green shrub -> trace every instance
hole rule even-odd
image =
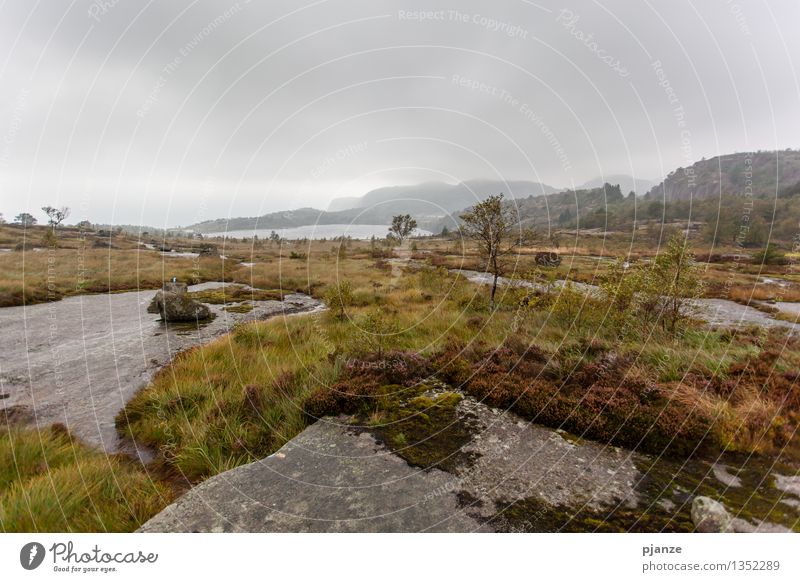
[[[354,299],[352,285],[350,282],[345,280],[337,283],[327,288],[324,294],[323,300],[334,315],[336,317],[341,319],[345,316],[347,308],[353,305]]]

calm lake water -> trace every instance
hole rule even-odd
[[[278,229],[232,230],[225,233],[212,233],[205,236],[210,237],[247,238],[256,237],[267,239],[274,230],[283,238],[290,239],[301,239],[305,238],[312,239],[328,239],[343,236],[348,236],[354,239],[370,239],[373,235],[377,238],[383,238],[388,234],[389,225],[338,224],[330,225],[310,225],[292,228]],[[417,229],[414,234],[426,236],[431,235],[428,231]]]

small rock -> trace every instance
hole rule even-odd
[[[800,475],[793,476],[789,476],[778,474],[774,474],[775,480],[775,486],[783,492],[800,496]]]
[[[675,509],[676,505],[672,500],[664,498],[657,500],[657,504],[661,507],[666,511],[672,511]]]
[[[741,479],[737,476],[730,473],[728,467],[722,464],[714,463],[712,467],[712,471],[716,479],[728,487],[741,487],[742,485]]]
[[[703,533],[720,533],[732,531],[732,519],[723,505],[717,501],[708,497],[698,496],[693,499],[691,511],[691,517],[697,531]]]

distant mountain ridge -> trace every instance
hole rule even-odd
[[[790,187],[800,182],[800,150],[781,150],[750,153],[734,153],[701,160],[686,168],[678,168],[669,174],[661,183],[651,189],[644,198],[671,201],[695,199],[700,200],[727,194],[758,197],[767,196],[775,196],[784,188]]]
[[[562,191],[546,195],[505,202],[513,211],[515,217],[523,227],[532,227],[544,233],[550,233],[552,229],[568,227],[578,223],[585,228],[599,228],[605,226],[605,209],[616,206],[628,200],[635,205],[634,199],[624,195],[619,185],[606,183],[596,188],[588,188]],[[429,230],[439,232],[445,227],[451,230],[459,228],[458,212],[454,215],[443,218]]]
[[[398,214],[412,214],[416,219],[420,228],[429,229],[447,215],[459,212],[465,208],[485,199],[488,195],[503,192],[507,198],[519,199],[553,193],[558,189],[533,181],[471,180],[455,184],[440,182],[429,182],[412,185],[386,187],[373,190],[360,197],[339,198],[332,201],[327,211],[311,208],[275,212],[258,217],[244,217],[211,220],[192,225],[188,229],[204,234],[240,230],[275,229],[314,225],[347,224],[390,224],[392,217]],[[351,208],[341,208],[353,204]]]
[[[426,216],[443,216],[471,205],[482,200],[491,193],[504,192],[507,197],[522,198],[547,194],[558,191],[554,187],[541,183],[521,180],[509,181],[481,179],[476,179],[455,184],[433,181],[410,185],[392,186],[375,189],[360,197],[337,198],[332,201],[328,210],[335,211],[372,208],[378,206],[387,206],[388,214],[407,213]]]
[[[529,181],[471,180],[454,184],[435,182],[379,188],[358,197],[337,198],[331,202],[327,211],[311,208],[276,212],[257,217],[244,217],[206,221],[186,228],[202,233],[213,233],[238,230],[290,228],[309,225],[352,224],[386,225],[395,214],[413,214],[422,229],[439,232],[443,225],[452,226],[460,213],[491,194],[504,193],[507,199],[516,199],[526,221],[540,225],[569,225],[580,219],[583,227],[605,221],[605,205],[627,200],[630,190],[640,196],[646,189],[645,200],[670,202],[707,199],[730,195],[751,195],[755,198],[783,196],[789,191],[800,188],[800,150],[783,150],[750,153],[733,153],[699,161],[686,168],[676,168],[656,186],[653,181],[622,175],[613,175],[588,181],[574,190],[558,189],[548,185]]]

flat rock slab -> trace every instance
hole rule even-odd
[[[471,459],[452,472],[414,467],[380,443],[368,431],[352,428],[349,417],[324,418],[305,430],[270,457],[217,475],[195,488],[144,525],[141,532],[203,532],[226,531],[267,532],[326,532],[330,531],[389,532],[445,531],[450,532],[492,531],[491,517],[508,502],[533,496],[552,504],[597,507],[620,503],[636,505],[637,497],[632,485],[639,477],[630,452],[585,441],[576,443],[550,429],[533,425],[510,413],[502,413],[467,397],[459,405],[460,412],[469,417],[475,431],[474,440],[464,448]]]
[[[432,496],[429,492],[447,487],[454,477],[438,469],[424,470],[411,466],[378,443],[369,433],[355,431],[335,419],[327,418],[312,425],[274,454],[262,460],[219,474],[193,489],[140,528],[141,532],[465,532],[486,530],[481,523],[463,513],[455,494]]]
[[[701,485],[713,491],[731,514],[732,531],[787,531],[787,527],[760,521],[756,514],[747,522],[735,500],[727,500],[724,493],[745,487],[736,467],[702,461],[679,463],[655,459],[643,454],[597,443],[524,421],[515,414],[491,408],[466,395],[457,406],[457,417],[469,426],[472,436],[455,460],[425,469],[413,466],[374,437],[370,429],[354,426],[352,417],[323,418],[265,459],[222,473],[195,487],[140,528],[144,532],[459,532],[488,531],[559,531],[580,511],[589,519],[610,521],[613,531],[629,531],[646,509],[654,532],[673,522],[691,527],[690,509],[694,492]],[[788,498],[794,501],[800,477],[775,474],[777,490],[758,490],[762,510]],[[752,468],[765,484],[771,469]],[[561,511],[564,523],[552,521],[550,510]],[[586,532],[596,528],[587,521]]]

